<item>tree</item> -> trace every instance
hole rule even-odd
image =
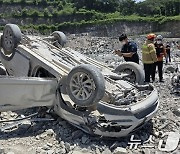
[[[33,0],[33,3],[34,5],[38,5],[38,0]]]
[[[44,17],[49,17],[50,15],[50,13],[48,9],[46,9],[48,8],[44,9]]]
[[[119,5],[119,0],[72,0],[72,1],[77,9],[84,8],[89,10],[93,10],[105,12],[115,12],[117,9]]]
[[[24,5],[25,3],[26,5],[26,0],[21,0],[20,3]]]
[[[31,15],[32,17],[37,18],[39,17],[39,12],[35,10],[34,10]]]
[[[43,6],[47,6],[48,3],[47,0],[41,0],[40,4]]]
[[[179,15],[180,13],[180,0],[146,0],[146,1],[139,3],[137,3],[136,7],[136,11],[139,15],[143,16],[150,15],[148,16],[156,15],[171,16],[175,15]]]
[[[58,11],[57,10],[53,10],[52,15],[54,18],[58,17]]]
[[[119,11],[124,15],[130,15],[134,13],[135,13],[136,4],[134,0],[122,0],[119,7]]]
[[[22,17],[27,17],[28,16],[27,9],[23,9],[21,13],[22,15]]]

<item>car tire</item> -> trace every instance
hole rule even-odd
[[[133,74],[131,75],[135,75],[129,78],[125,78],[125,80],[128,79],[126,80],[132,83],[134,83],[143,84],[144,82],[145,77],[143,69],[139,64],[132,62],[128,62],[121,64],[116,68],[114,72],[117,73],[122,73],[126,71],[126,70],[130,70]]]
[[[77,105],[83,107],[88,107],[96,105],[103,97],[105,92],[105,81],[103,76],[99,69],[94,66],[87,64],[81,64],[81,65],[74,67],[70,72],[67,77],[67,92],[72,101]]]
[[[21,30],[20,29],[17,25],[13,24],[6,24],[4,28],[1,42],[2,47],[4,51],[4,54],[7,55],[14,55],[15,50],[13,50],[17,47],[21,40],[22,36]]]
[[[66,43],[67,42],[67,38],[65,34],[63,32],[59,31],[55,31],[50,35],[54,36],[54,40],[57,40],[59,44],[63,47]]]

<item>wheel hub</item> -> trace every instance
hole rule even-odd
[[[13,46],[13,38],[12,31],[9,29],[8,28],[5,32],[4,37],[4,41],[6,45],[8,48],[12,48]]]
[[[79,73],[74,74],[71,80],[70,84],[70,88],[74,97],[79,100],[85,100],[89,98],[89,96],[90,98],[94,89],[93,87],[95,86],[93,79],[87,74],[83,72],[77,72]]]

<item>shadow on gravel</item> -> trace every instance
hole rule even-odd
[[[118,147],[123,147],[125,148],[129,146],[127,142],[130,142],[131,135],[134,135],[134,139],[139,140],[141,140],[141,143],[148,140],[150,136],[152,133],[153,127],[153,123],[150,121],[143,126],[135,132],[125,137],[117,138],[110,138],[92,135],[85,133],[79,129],[73,126],[66,121],[57,116],[58,117],[55,116],[56,121],[36,122],[32,122],[31,125],[27,124],[21,125],[18,128],[14,128],[8,132],[0,132],[0,140],[4,140],[12,138],[13,138],[36,137],[34,138],[35,140],[38,135],[40,140],[41,139],[46,140],[48,141],[47,134],[47,130],[52,130],[54,138],[57,140],[59,144],[63,143],[67,149],[67,145],[72,146],[72,145],[76,145],[82,148],[86,148],[90,147],[95,150],[97,146],[98,147],[102,147],[106,146],[107,147],[111,150],[113,150]],[[30,113],[34,113],[37,109],[33,109],[29,110],[16,112],[19,114],[23,114],[26,115]]]
[[[54,121],[41,121],[45,115],[45,112],[38,113],[40,109],[41,108],[36,107],[35,108],[13,111],[14,114],[15,112],[18,116],[18,117],[14,119],[24,118],[21,117],[27,117],[34,114],[35,116],[30,117],[32,118],[25,118],[22,120],[2,123],[2,121],[0,124],[0,140],[3,140],[11,138],[20,138],[32,136],[36,136],[42,133],[47,129],[49,125],[51,125],[56,122]],[[33,118],[34,120],[39,119],[40,119],[39,122],[33,122]],[[10,119],[8,119],[7,118],[7,121],[12,119],[12,118]],[[0,120],[1,121],[6,120],[6,119],[3,119],[4,120]],[[50,119],[52,117],[47,117]],[[27,120],[30,119],[29,121]]]
[[[96,147],[108,147],[112,152],[115,148],[120,147],[121,147],[125,148],[129,146],[128,143],[129,142],[130,142],[131,135],[134,135],[134,139],[139,140],[141,140],[141,144],[142,143],[148,140],[151,134],[152,136],[153,132],[153,123],[150,121],[143,126],[135,132],[125,137],[118,138],[102,137],[100,136],[87,134],[69,124],[67,126],[73,130],[71,136],[69,136],[61,135],[64,133],[58,133],[57,129],[56,131],[55,129],[56,138],[59,142],[63,141],[64,143],[68,143],[71,145],[75,144],[83,148],[91,147],[91,149],[95,150]]]

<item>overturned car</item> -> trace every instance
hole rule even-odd
[[[53,32],[51,36],[46,37],[23,35],[17,25],[11,24],[7,24],[4,28],[3,32],[1,35],[1,47],[0,56],[3,66],[0,67],[0,71],[1,75],[0,80],[0,112],[10,110],[15,110],[34,107],[43,106],[52,107],[55,113],[75,126],[90,134],[95,134],[110,137],[118,137],[125,136],[139,128],[153,117],[157,111],[159,104],[157,90],[150,84],[144,86],[144,75],[140,65],[130,62],[124,63],[120,65],[114,70],[108,67],[104,64],[79,53],[67,47],[63,47],[66,42],[66,38],[65,34],[59,31]]]

